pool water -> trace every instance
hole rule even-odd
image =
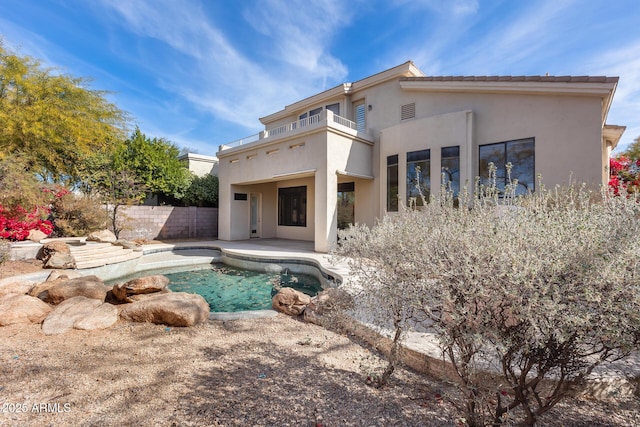
[[[170,279],[169,288],[175,292],[181,292],[196,293],[202,295],[209,304],[211,312],[229,312],[270,309],[272,296],[276,294],[279,287],[291,287],[311,296],[316,295],[322,288],[320,282],[316,277],[305,274],[292,273],[287,270],[281,274],[260,272],[238,268],[222,264],[213,264],[209,268],[163,274]]]

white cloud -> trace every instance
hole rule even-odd
[[[548,0],[543,2],[528,3],[518,10],[518,14],[513,16],[504,15],[500,21],[493,24],[488,32],[479,36],[476,42],[469,45],[462,49],[463,53],[457,61],[457,67],[468,69],[468,73],[477,74],[512,74],[514,70],[521,69],[523,65],[529,66],[536,61],[552,55],[558,49],[566,27],[564,20],[571,17],[570,7],[574,4],[574,0]]]
[[[622,151],[636,138],[640,136],[640,58],[637,54],[640,50],[640,39],[632,41],[628,44],[598,55],[587,66],[593,74],[616,76],[620,78],[608,119],[608,123],[627,126],[626,130],[616,151]]]
[[[185,8],[182,3],[170,1],[136,1],[121,0],[105,2],[105,6],[114,9],[124,20],[122,26],[140,36],[157,39],[170,47],[164,62],[145,65],[153,70],[160,87],[224,120],[254,129],[260,125],[256,118],[281,109],[285,104],[324,89],[326,85],[347,75],[346,67],[327,51],[335,31],[348,22],[347,15],[338,2],[322,1],[314,3],[312,8],[308,3],[283,2],[275,0],[265,1],[243,16],[250,19],[254,29],[267,38],[274,58],[266,63],[258,63],[262,58],[253,59],[234,45],[243,42],[234,39],[233,30],[214,27],[204,10],[196,5]],[[154,61],[150,55],[144,59]]]

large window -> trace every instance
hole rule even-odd
[[[298,187],[278,188],[278,225],[283,226],[306,226],[307,194],[307,186],[300,186]]]
[[[460,150],[459,146],[454,146],[450,147],[445,147],[441,148],[441,161],[442,181],[442,185],[444,185],[447,190],[450,188],[454,197],[458,196],[460,189]]]
[[[430,149],[417,151],[407,152],[407,171],[406,182],[407,206],[412,207],[423,206],[423,197],[428,201],[430,197]]]
[[[355,224],[355,182],[338,183],[337,204],[337,215],[338,229],[345,229],[349,227],[349,225]]]
[[[398,212],[398,186],[399,182],[398,173],[398,155],[387,156],[387,212]]]
[[[480,161],[479,170],[481,181],[485,185],[489,184],[489,163],[493,163],[496,168],[496,186],[500,191],[504,191],[505,186],[509,181],[506,164],[511,163],[510,179],[513,181],[517,179],[518,183],[516,190],[516,194],[525,194],[530,191],[534,191],[535,179],[535,161],[534,138],[523,139],[479,146],[479,157]]]

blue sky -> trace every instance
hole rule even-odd
[[[620,145],[624,147],[640,135],[640,2],[633,0],[318,0],[311,2],[304,0],[0,0],[0,34],[6,46],[74,76],[93,78],[92,88],[114,92],[109,98],[133,117],[135,122],[147,136],[163,137],[200,153],[214,155],[219,145],[260,131],[258,118],[282,109],[286,105],[339,84],[360,79],[411,59],[427,75],[602,75],[621,77],[607,123],[628,126]]]

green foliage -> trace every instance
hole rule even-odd
[[[137,127],[130,138],[117,149],[114,158],[114,166],[116,170],[126,170],[134,173],[146,186],[151,193],[161,194],[178,199],[182,199],[192,180],[190,172],[179,159],[180,150],[173,143],[161,138],[147,138]]]
[[[397,335],[417,326],[430,329],[438,336],[443,353],[456,370],[466,405],[462,410],[469,425],[499,425],[516,416],[523,425],[532,425],[568,393],[571,386],[580,384],[595,367],[626,357],[640,346],[640,266],[636,258],[640,250],[640,205],[637,197],[613,197],[608,193],[595,194],[584,187],[548,190],[540,183],[535,194],[515,196],[516,182],[508,186],[501,197],[494,185],[483,187],[476,183],[475,198],[461,191],[460,204],[471,208],[455,208],[453,196],[449,192],[439,200],[434,199],[418,211],[406,210],[385,218],[374,228],[358,226],[340,234],[341,244],[336,253],[349,257],[354,279],[352,286],[359,309],[355,315],[361,320]]]
[[[38,60],[28,57],[22,57],[7,51],[0,42],[0,159],[10,154],[21,153],[28,162],[29,170],[39,174],[44,179],[63,180],[76,178],[75,164],[79,157],[99,149],[111,149],[116,142],[124,137],[127,115],[106,99],[107,92],[89,89],[87,80],[62,74],[56,70],[43,68]]]
[[[623,155],[629,158],[634,161],[640,159],[640,137],[639,137],[634,140],[634,141],[627,149],[623,154],[622,152]]]
[[[194,177],[183,198],[183,203],[188,206],[211,207],[218,207],[218,196],[219,184],[217,176],[209,174],[203,177]]]
[[[54,232],[59,236],[85,236],[94,231],[104,229],[107,221],[107,213],[99,200],[88,196],[79,196],[71,192],[53,200],[51,212],[55,229]]]

